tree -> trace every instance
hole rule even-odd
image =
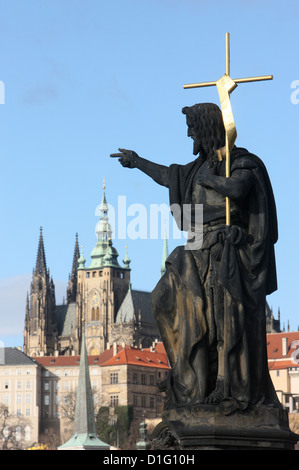
[[[130,432],[131,424],[133,420],[133,406],[116,406],[113,408],[105,406],[101,406],[98,412],[96,424],[97,432],[100,439],[116,447],[127,448],[127,444]]]
[[[24,449],[28,446],[28,442],[26,442],[26,434],[31,428],[30,421],[26,418],[22,416],[14,415],[10,413],[8,407],[3,404],[0,404],[0,448],[3,450],[19,450]]]

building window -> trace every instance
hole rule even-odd
[[[9,384],[8,381],[5,381],[5,383],[4,388],[7,389],[9,388]]]
[[[18,408],[16,411],[16,414],[19,418],[21,415],[21,409]]]
[[[154,386],[154,375],[150,375],[150,385],[153,386]]]
[[[152,408],[152,410],[155,406],[155,404],[154,397],[150,397],[150,408]]]
[[[49,404],[49,395],[45,395],[44,398],[44,405],[48,406]]]
[[[26,393],[26,404],[30,404],[31,402],[31,394],[30,393]]]
[[[28,408],[27,407],[25,413],[27,418],[28,417],[30,416],[30,409]]]
[[[142,407],[145,408],[146,406],[146,396],[142,396],[141,399],[142,397]]]
[[[114,372],[110,374],[110,384],[118,384],[118,372]]]
[[[142,385],[146,385],[146,375],[145,374],[141,374],[141,381]]]
[[[21,389],[22,388],[21,385],[21,381],[17,381],[17,389]]]
[[[17,394],[16,397],[16,402],[17,404],[21,404],[21,400],[22,396],[21,394]]]
[[[117,406],[118,406],[119,402],[119,398],[118,395],[111,395],[110,400],[110,406],[114,407]]]
[[[138,378],[137,373],[133,373],[133,384],[137,384],[138,382]]]
[[[138,405],[138,396],[137,395],[133,395],[133,406],[137,407]]]

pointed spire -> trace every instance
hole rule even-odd
[[[43,238],[42,227],[40,227],[40,234],[36,261],[35,274],[47,274],[47,270],[45,252]]]
[[[92,260],[89,269],[100,268],[106,266],[120,267],[117,258],[118,258],[118,254],[117,250],[113,247],[111,239],[112,235],[112,231],[111,226],[109,222],[108,215],[109,206],[107,203],[105,192],[106,186],[105,180],[104,179],[102,200],[100,206],[100,219],[97,224],[96,227],[97,243],[95,247],[92,251],[90,256]]]
[[[166,265],[165,267],[166,258],[167,260],[169,254],[168,251],[168,244],[166,228],[165,226],[165,232],[163,245],[162,260],[160,272],[162,277],[166,271]]]
[[[85,340],[85,326],[83,325],[82,341],[81,348],[80,364],[78,386],[77,391],[74,426],[74,434],[96,434],[95,419],[94,414],[93,399],[89,372],[88,359]]]
[[[79,258],[78,259],[78,269],[84,269],[85,267],[85,263],[86,261],[84,257],[83,250],[83,245],[81,245],[81,253]]]
[[[77,276],[78,262],[80,255],[78,240],[78,233],[76,233],[76,236],[74,252],[72,266],[72,270],[69,279],[67,291],[67,303],[74,302],[76,301],[77,289]]]
[[[78,258],[79,260],[80,254],[78,239],[78,233],[76,233],[76,236],[75,245],[73,258],[72,269],[72,275],[73,279],[75,276],[77,279]]]
[[[75,413],[73,435],[64,445],[60,446],[60,450],[67,449],[77,448],[86,449],[108,449],[111,447],[99,439],[96,434],[95,418],[94,413],[93,399],[90,378],[87,352],[85,338],[85,326],[83,325],[79,374],[78,385],[76,399]]]
[[[123,262],[124,266],[126,269],[130,269],[130,264],[131,260],[128,255],[128,248],[126,244],[125,258],[124,256]]]

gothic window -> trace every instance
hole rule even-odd
[[[99,307],[96,308],[96,313],[95,317],[96,321],[99,321],[100,318]]]
[[[91,311],[91,321],[95,321],[95,308],[93,307]]]

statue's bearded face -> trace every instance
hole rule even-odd
[[[199,129],[195,122],[191,117],[187,115],[186,117],[187,127],[188,125],[187,135],[193,139],[193,154],[196,155],[202,150],[202,147],[200,141],[200,136]]]
[[[225,144],[225,131],[223,123],[221,111],[218,106],[212,103],[203,103],[194,105],[191,107],[185,107],[181,110],[186,116],[186,120],[188,128],[187,135],[193,139],[193,154],[196,155],[201,154],[201,156],[207,159],[211,162],[217,161],[216,150],[224,146]]]

